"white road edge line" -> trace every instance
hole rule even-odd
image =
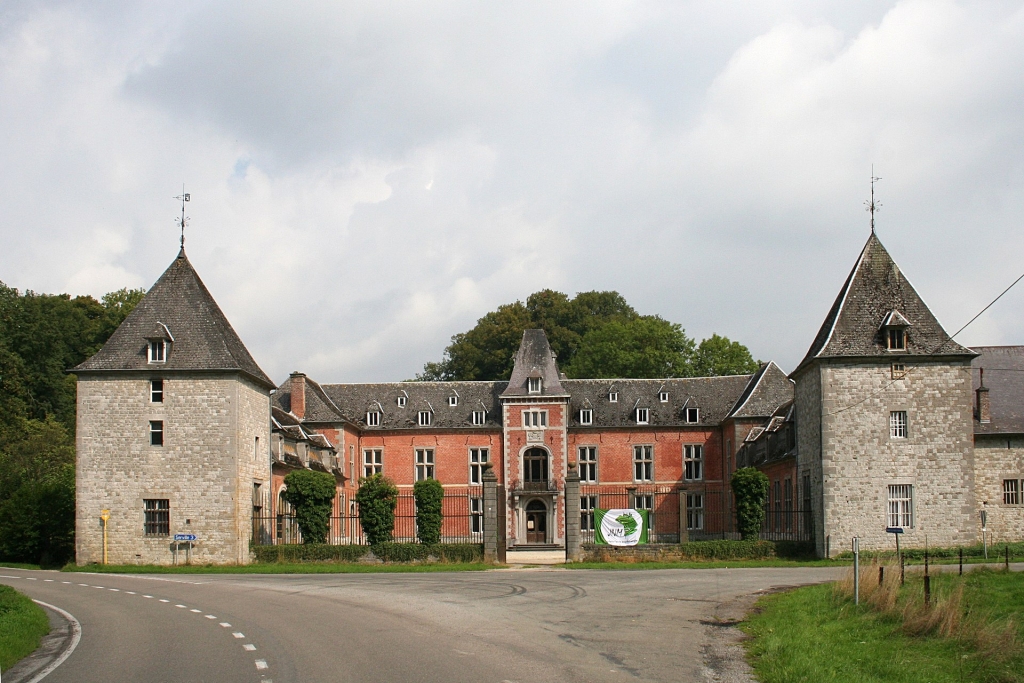
[[[255,663],[257,670],[265,670],[269,668],[265,660],[256,660]]]
[[[70,646],[57,658],[30,680],[26,683],[37,683],[63,663],[72,653],[76,648],[81,638],[81,634],[82,630],[79,621],[72,615],[66,611],[53,605],[37,600],[33,600],[35,603],[51,609],[59,613],[70,622],[72,631],[72,638]]]

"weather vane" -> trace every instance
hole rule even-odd
[[[182,210],[181,217],[176,219],[176,224],[180,227],[181,233],[180,241],[181,249],[184,250],[184,231],[187,224],[190,219],[185,214],[185,203],[190,201],[190,194],[184,191],[184,183],[183,186],[183,191],[181,195],[174,197],[174,199],[180,200],[182,204]]]
[[[875,213],[880,210],[881,203],[875,201],[874,188],[876,182],[882,178],[874,176],[873,164],[872,163],[871,172],[871,196],[870,201],[865,201],[865,204],[870,215],[870,225],[872,234],[875,234]]]

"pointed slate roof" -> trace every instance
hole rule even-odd
[[[973,352],[952,340],[893,260],[876,236],[872,233],[806,355],[791,377],[816,358],[839,357],[872,357],[948,355],[974,356]],[[902,324],[908,323],[908,348],[895,353],[888,351],[881,327],[893,311],[903,318]]]
[[[528,395],[527,378],[538,376],[542,378],[542,395],[565,395],[560,379],[554,356],[545,333],[544,329],[529,329],[524,331],[522,340],[516,355],[513,369],[507,387],[503,392],[503,396]]]
[[[265,388],[271,389],[275,386],[253,359],[187,258],[183,250],[108,340],[100,351],[71,371],[76,373],[155,370],[164,371],[225,371],[241,373]],[[171,344],[165,363],[149,364],[147,354],[147,340],[155,330],[166,330]]]
[[[764,417],[772,415],[780,406],[794,399],[794,384],[773,360],[763,365],[751,378],[743,393],[736,402],[735,406],[728,416],[733,418]]]

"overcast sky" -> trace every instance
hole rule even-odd
[[[872,162],[878,177],[878,235],[949,332],[955,331],[1024,270],[1024,10],[1019,2],[626,2],[176,2],[5,2],[0,13],[0,280],[22,290],[94,294],[152,284],[178,253],[175,196],[184,182],[192,196],[185,250],[256,359],[276,382],[298,369],[323,382],[402,380],[411,377],[486,312],[540,289],[620,291],[637,310],[678,322],[697,340],[716,332],[747,344],[755,356],[791,370],[800,361],[870,232],[865,206]],[[968,344],[1024,344],[1023,284],[958,338]]]

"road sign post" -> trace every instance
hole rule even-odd
[[[900,567],[901,585],[903,585],[905,580],[904,565],[902,555],[900,551],[900,535],[904,533],[904,529],[901,527],[886,527],[886,533],[895,534],[896,542],[897,555],[900,562]]]
[[[108,562],[107,525],[110,515],[110,509],[103,509],[100,516],[103,527],[103,537],[102,539],[103,543],[102,562],[105,566]]]

